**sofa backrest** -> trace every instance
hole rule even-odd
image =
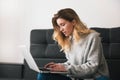
[[[53,29],[35,29],[31,31],[30,40],[30,51],[36,62],[39,67],[42,67],[49,62],[57,62],[61,63],[59,62],[64,62],[66,61],[65,54],[62,52],[60,52],[60,49],[56,42],[52,39]],[[35,72],[30,70],[27,64],[26,66],[25,64],[24,73],[24,78],[34,78],[35,80],[37,73]],[[24,63],[26,64],[26,62]],[[29,76],[30,75],[32,76]]]
[[[62,62],[66,61],[65,56],[63,52],[60,52],[60,49],[56,42],[53,40],[52,39],[53,29],[35,29],[31,31],[30,38],[30,51],[32,55],[37,63],[37,65],[41,67],[47,63],[50,62],[54,61],[55,62]],[[93,29],[99,32],[102,40],[103,49],[106,60],[107,60],[110,73],[110,76],[112,80],[118,80],[120,77],[119,75],[120,69],[119,70],[120,64],[120,36],[119,38],[120,32],[120,27],[114,28],[103,28],[94,27],[90,28]],[[33,78],[35,79],[37,75],[37,73],[29,69],[30,68],[26,65],[25,64],[24,77],[27,78]]]
[[[102,39],[103,49],[106,60],[107,60],[110,73],[110,76],[112,80],[118,80],[120,78],[119,74],[120,72],[120,68],[119,70],[120,66],[120,27],[112,28],[103,28],[93,27],[95,28],[91,28],[99,32],[100,33],[102,34],[100,35]]]
[[[31,40],[30,43],[31,41],[30,51],[34,58],[48,58],[61,59],[65,59],[65,57],[63,53],[61,52],[60,51],[59,47],[58,47],[56,42],[52,39],[53,29],[49,29],[45,30],[32,30],[30,40]]]

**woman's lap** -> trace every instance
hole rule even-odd
[[[109,80],[111,79],[105,76],[102,76],[95,79],[96,80]]]
[[[37,76],[37,80],[70,80],[72,79],[68,77],[63,75],[57,74],[44,73],[39,73]]]
[[[64,75],[59,74],[55,74],[45,73],[39,73],[37,76],[37,80],[73,80],[71,78]],[[102,76],[95,79],[96,80],[110,80],[108,77]],[[82,80],[81,78],[80,80]]]

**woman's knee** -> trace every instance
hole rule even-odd
[[[37,76],[37,80],[49,80],[47,79],[52,80],[57,80],[55,79],[62,80],[71,80],[71,78],[69,78],[69,77],[57,74],[53,74],[45,73],[39,73]]]
[[[44,73],[38,73],[37,76],[37,80],[45,80],[45,78],[46,78]]]
[[[54,78],[53,74],[45,73],[38,73],[37,76],[37,80],[48,80],[49,79],[50,80],[54,80]]]

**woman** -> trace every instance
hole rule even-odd
[[[69,73],[67,74],[72,76],[64,76],[59,74],[38,74],[38,80],[56,80],[57,77],[57,80],[60,78],[60,80],[72,80],[71,77],[75,77],[85,80],[83,79],[88,80],[86,79],[90,78],[90,80],[108,80],[109,76],[109,73],[106,61],[105,60],[103,53],[102,45],[101,44],[101,40],[99,36],[99,33],[93,30],[87,28],[87,26],[83,24],[79,17],[74,10],[69,8],[64,8],[66,9],[61,9],[57,14],[56,13],[52,19],[53,29],[54,27],[53,39],[59,43],[57,44],[61,47],[61,51],[64,51],[67,59],[67,62],[63,63],[56,63],[52,62],[45,65],[45,68],[50,68],[50,70],[55,71],[66,71]],[[54,79],[51,79],[52,78]]]

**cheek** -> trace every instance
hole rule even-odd
[[[68,28],[67,31],[69,35],[73,32],[73,28],[71,27],[72,28]]]
[[[73,26],[70,26],[69,29],[70,32],[74,31],[73,30]]]

